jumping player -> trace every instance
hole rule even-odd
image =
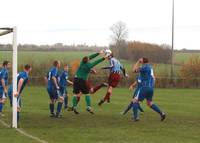
[[[96,57],[101,54],[103,54],[103,51],[99,52],[101,53],[96,53],[89,56],[87,56],[83,58],[77,71],[74,80],[73,91],[74,95],[72,100],[73,104],[73,106],[72,108],[75,114],[77,114],[79,113],[76,108],[77,108],[78,98],[81,95],[79,94],[83,94],[85,95],[86,105],[87,103],[87,107],[86,109],[89,113],[94,114],[94,113],[91,107],[91,99],[89,94],[90,92],[90,87],[89,89],[87,80],[88,82],[89,73],[90,73],[92,68],[98,64],[104,61],[107,57],[104,57],[92,62],[89,61],[93,59]]]
[[[56,117],[56,114],[54,112],[54,105],[56,102],[58,98],[59,90],[60,88],[58,82],[58,70],[60,67],[60,62],[59,60],[55,60],[53,63],[53,67],[49,70],[47,77],[47,91],[49,95],[50,101],[49,107],[50,111],[50,117]],[[62,102],[58,102],[57,107],[57,114],[62,108]],[[59,101],[61,101],[63,100],[59,98]],[[57,116],[58,118],[58,113]]]
[[[13,96],[17,97],[17,122],[19,122],[19,119],[20,115],[19,115],[21,111],[21,100],[22,92],[28,81],[29,77],[29,73],[30,73],[32,69],[30,65],[28,64],[27,63],[24,67],[24,71],[20,72],[17,77],[17,92],[13,94],[13,85],[10,86],[8,92],[8,98],[9,96],[11,107],[12,105],[12,96],[15,95]]]
[[[9,73],[8,72],[8,68],[10,68],[10,66],[9,61],[4,61],[3,63],[3,67],[0,71],[0,116],[4,116],[3,112],[2,114],[3,107],[6,101],[7,92],[8,80]]]
[[[113,53],[111,53],[108,57],[110,65],[111,66],[101,68],[104,69],[108,69],[110,70],[110,74],[108,80],[108,87],[107,92],[103,99],[100,100],[98,104],[100,107],[106,100],[109,104],[110,100],[110,96],[112,95],[112,89],[116,87],[117,87],[118,84],[121,78],[120,74],[121,74],[122,71],[123,73],[124,74],[122,75],[127,76],[125,70],[125,69],[117,59],[115,58],[114,57]]]
[[[153,74],[153,70],[151,66],[148,62],[148,59],[146,58],[140,58],[133,67],[133,72],[138,73],[140,74],[141,82],[141,89],[140,87],[137,96],[134,98],[132,107],[133,111],[133,120],[135,121],[139,121],[138,109],[139,107],[139,101],[144,101],[142,100],[146,99],[147,103],[148,106],[160,115],[161,119],[162,122],[166,117],[165,113],[162,111],[160,109],[157,105],[152,102],[153,98],[154,86],[154,79],[155,81]],[[141,68],[140,65],[140,64],[142,64]]]
[[[135,91],[134,91],[132,99],[130,103],[127,107],[122,113],[122,115],[124,115],[132,108],[134,99],[137,95],[138,93],[139,95],[139,91],[141,87],[141,78],[139,75],[136,79],[136,81],[132,83],[129,87],[130,91],[131,90],[135,87],[136,87]],[[144,111],[140,105],[139,103],[138,108],[140,111],[141,112],[143,113]]]

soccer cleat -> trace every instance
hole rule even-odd
[[[51,112],[50,117],[55,117],[55,113],[52,113]]]
[[[164,121],[166,117],[166,115],[167,114],[163,113],[161,115],[161,121]]]
[[[103,88],[104,87],[108,87],[108,83],[105,82],[101,84]]]
[[[138,122],[139,120],[139,118],[135,118],[134,117],[131,119],[135,122]]]
[[[124,115],[128,112],[123,111],[119,113],[121,114],[119,115]]]
[[[56,113],[55,118],[62,118],[62,115],[61,114],[57,114]]]
[[[79,113],[76,108],[74,108],[72,107],[73,110],[75,114],[79,114]]]
[[[87,108],[86,111],[92,114],[94,114],[93,110],[91,108]]]
[[[107,103],[110,103],[110,96],[107,100]]]
[[[104,103],[103,99],[102,101],[101,99],[98,104],[100,106]]]

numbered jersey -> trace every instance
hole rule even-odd
[[[55,85],[53,80],[52,77],[55,77],[57,80],[58,83],[58,71],[56,67],[52,67],[49,71],[47,75],[48,83],[48,88],[56,88],[56,85]]]

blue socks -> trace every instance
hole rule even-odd
[[[2,112],[3,107],[3,103],[0,103],[0,112]]]
[[[54,104],[50,103],[49,105],[50,113],[53,114],[54,114]]]
[[[161,116],[162,114],[162,112],[157,105],[153,104],[152,104],[151,108],[156,112],[160,114]]]
[[[57,113],[55,114],[59,115],[61,111],[62,107],[63,102],[62,104],[62,102],[58,102],[57,107]]]
[[[139,104],[138,109],[141,111],[139,112],[144,112],[143,108],[139,105],[141,104]]]
[[[19,118],[21,118],[19,116],[20,112],[17,112],[17,122],[19,122]]]
[[[125,114],[132,108],[133,104],[132,101],[125,110],[123,114]]]
[[[133,103],[132,110],[133,108],[133,117],[135,120],[138,119],[138,113],[139,103]]]

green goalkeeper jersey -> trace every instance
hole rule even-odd
[[[85,63],[81,62],[79,67],[76,73],[75,77],[78,78],[85,80],[88,80],[89,74],[92,68],[101,62],[105,60],[105,58],[101,58],[93,62],[89,62]],[[100,53],[97,53],[93,54],[89,56],[89,60],[90,60],[98,56],[99,54]]]

